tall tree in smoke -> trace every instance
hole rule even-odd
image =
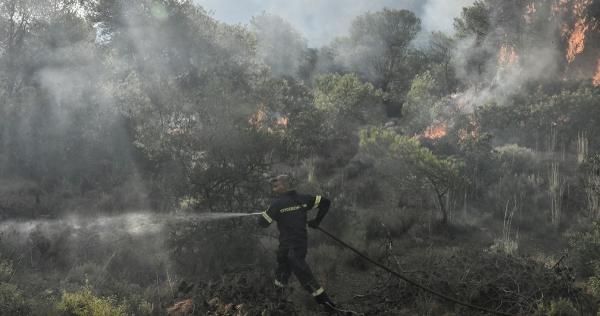
[[[362,77],[372,82],[377,86],[387,91],[404,88],[407,81],[403,72],[406,67],[407,53],[412,42],[421,30],[421,22],[414,12],[406,10],[384,9],[374,13],[369,12],[356,18],[350,26],[348,38],[340,38],[331,45],[338,48],[339,60]]]
[[[135,2],[124,1],[113,7],[124,8],[117,23],[110,19],[100,22],[107,25],[107,30],[116,29],[106,36],[115,42],[113,54],[124,62],[116,72],[124,75],[115,82],[117,103],[132,120],[135,126],[136,143],[157,163],[163,191],[176,200],[186,199],[193,208],[214,211],[239,211],[257,208],[255,199],[249,198],[261,188],[262,174],[270,167],[266,159],[269,150],[269,141],[279,134],[269,132],[269,127],[276,122],[269,116],[270,108],[278,107],[281,85],[269,77],[268,69],[254,59],[256,44],[254,36],[244,27],[219,24],[189,2],[170,1],[156,2]],[[112,17],[99,11],[97,17]]]
[[[2,137],[1,150],[4,157],[2,171],[4,175],[17,175],[37,182],[39,187],[46,185],[51,189],[57,189],[59,183],[76,185],[82,191],[88,190],[92,184],[106,184],[117,173],[125,175],[130,162],[130,142],[118,111],[110,105],[109,89],[105,84],[109,67],[103,63],[103,57],[96,45],[96,31],[81,13],[82,7],[75,1],[1,1],[0,39],[2,54],[0,60],[0,99],[6,111],[0,126]]]
[[[426,50],[426,54],[431,64],[431,74],[439,85],[440,84],[442,91],[447,94],[455,92],[459,85],[459,81],[456,77],[456,70],[454,69],[455,59],[454,55],[456,48],[456,40],[453,38],[441,32],[433,32],[430,37],[429,42],[429,46]]]
[[[251,22],[251,29],[257,40],[257,56],[270,66],[274,75],[280,76],[295,77],[303,61],[307,56],[308,52],[307,47],[307,39],[288,22],[274,14],[263,13],[252,18]]]
[[[323,47],[320,52],[320,59],[321,67],[334,71],[343,73],[352,72],[358,75],[361,80],[371,82],[375,87],[380,88],[389,95],[386,104],[386,111],[389,116],[399,116],[403,97],[407,91],[413,76],[420,72],[419,67],[422,62],[411,62],[414,57],[411,50],[411,44],[421,30],[421,21],[412,11],[385,8],[375,13],[368,12],[356,18],[352,23],[349,29],[349,36],[335,38],[330,45]]]

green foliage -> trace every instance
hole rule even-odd
[[[137,316],[152,315],[153,309],[154,309],[151,303],[150,303],[144,299],[139,295],[133,294],[126,299],[124,303],[127,307],[127,315],[135,315]]]
[[[0,316],[10,316],[29,315],[30,308],[26,302],[22,292],[18,290],[16,285],[9,283],[13,274],[13,271],[9,263],[4,261],[0,260]]]
[[[529,148],[520,147],[516,144],[509,144],[495,148],[499,155],[499,161],[502,165],[504,170],[513,174],[530,174],[534,173],[535,169],[539,167],[538,165],[541,159],[534,151]]]
[[[456,75],[456,71],[454,67],[455,62],[454,57],[454,53],[456,48],[457,42],[454,38],[440,32],[432,32],[429,41],[429,46],[426,52],[427,57],[429,61],[430,72],[434,79],[439,85],[439,90],[445,94],[449,94],[454,92],[460,83]]]
[[[538,312],[545,313],[542,315],[555,316],[576,316],[580,315],[579,311],[575,308],[570,300],[561,298],[559,300],[550,302],[550,306],[547,306],[542,303],[538,306]]]
[[[285,169],[288,162],[317,191],[330,193],[337,211],[327,217],[334,232],[366,243],[408,235],[418,245],[441,224],[416,219],[441,208],[444,223],[464,191],[465,209],[490,210],[500,217],[513,209],[518,228],[543,227],[546,194],[540,189],[546,182],[540,175],[540,161],[562,149],[566,164],[581,132],[592,140],[600,138],[600,90],[589,82],[568,80],[574,75],[584,76],[596,66],[580,71],[588,56],[570,64],[569,72],[556,71],[566,62],[539,56],[560,55],[567,44],[559,29],[572,29],[574,17],[549,12],[571,6],[573,1],[476,1],[455,20],[456,38],[439,32],[431,34],[428,48],[412,46],[422,24],[413,11],[386,9],[357,16],[347,35],[320,49],[308,49],[306,40],[289,22],[266,12],[253,18],[250,27],[220,23],[192,0],[145,0],[49,1],[14,0],[0,2],[0,211],[2,219],[19,217],[53,219],[71,209],[79,214],[112,213],[149,206],[161,210],[183,207],[190,212],[243,212],[263,210],[270,186],[265,181],[274,167]],[[55,295],[65,289],[59,308],[66,315],[151,314],[151,307],[142,293],[158,292],[149,284],[169,279],[171,258],[179,275],[208,279],[228,268],[271,260],[259,245],[269,237],[244,218],[232,220],[169,226],[165,246],[160,238],[140,240],[126,234],[111,235],[111,241],[95,232],[69,228],[55,235],[37,227],[29,234],[1,234],[16,243],[2,243],[18,269],[0,260],[0,315],[56,314]],[[457,114],[443,112],[465,95],[457,78],[469,74],[476,98],[504,89],[505,82],[518,83],[517,95],[501,95],[458,120],[446,140],[424,144],[377,127],[361,132],[359,144],[357,130],[384,122],[383,105],[396,110],[404,105],[401,128],[409,136],[423,132],[437,117]],[[571,242],[579,271],[589,277],[588,287],[597,297],[600,239],[597,226],[591,232],[577,234]],[[338,272],[335,257],[359,265],[360,261],[325,243],[315,249],[316,274],[330,275]],[[590,178],[583,181],[589,199],[598,199],[598,157],[592,157],[580,171]],[[543,311],[550,314],[573,312],[568,301],[557,301]],[[544,78],[560,72],[560,82],[526,79],[537,74],[535,68],[543,69]],[[519,71],[498,62],[510,52],[516,53]],[[390,259],[384,247],[370,247],[370,256]],[[580,13],[592,22],[598,7],[595,2]],[[94,281],[94,294],[89,286],[73,294],[67,293],[90,278]],[[569,199],[578,200],[582,195],[580,185],[570,185]],[[578,204],[568,214],[579,218]],[[587,36],[586,53],[595,39]],[[389,295],[411,301],[411,296]],[[406,213],[417,208],[423,215]],[[523,297],[499,302],[518,302]],[[591,152],[599,145],[591,141]]]
[[[406,91],[412,77],[408,72],[411,66],[407,64],[409,47],[420,31],[421,27],[421,22],[414,12],[403,9],[399,10],[384,8],[383,10],[373,13],[368,12],[357,17],[350,26],[348,38],[339,38],[333,41],[331,45],[336,57],[336,62],[341,64],[347,69],[359,75],[361,79],[366,79],[385,91],[400,94]]]
[[[166,244],[170,250],[169,256],[173,263],[176,274],[188,278],[196,278],[204,276],[211,276],[215,273],[221,273],[226,270],[234,268],[242,264],[254,263],[258,260],[271,260],[269,256],[257,256],[257,254],[264,250],[258,240],[260,227],[253,225],[255,219],[244,218],[239,220],[235,219],[209,222],[172,225]]]
[[[4,316],[8,316],[29,315],[30,309],[23,296],[22,292],[18,290],[16,286],[8,283],[0,282],[0,305],[2,308],[0,311],[0,315]]]
[[[409,135],[421,134],[426,128],[430,126],[437,116],[441,105],[440,100],[440,87],[428,71],[418,76],[413,79],[411,87],[406,96],[406,100],[402,108],[403,120],[407,121],[406,133]]]
[[[588,177],[588,181],[586,181],[586,185],[590,190],[600,196],[600,154],[595,154],[585,161],[583,162],[583,166],[586,170]]]
[[[419,141],[374,127],[360,132],[361,146],[372,155],[377,156],[381,175],[399,187],[423,188],[434,194],[443,215],[442,223],[446,224],[448,213],[446,202],[446,195],[452,189],[456,189],[464,185],[464,177],[458,173],[462,163],[451,157],[439,158],[427,148],[421,147]]]
[[[346,75],[330,74],[326,74],[315,78],[313,83],[314,89],[314,101],[315,107],[324,117],[324,126],[321,127],[322,131],[326,137],[337,139],[343,139],[354,133],[361,127],[382,117],[382,102],[383,94],[381,90],[375,88],[371,83],[362,83],[356,75],[350,74]]]
[[[595,275],[600,275],[600,225],[597,223],[593,223],[593,231],[584,233],[576,233],[570,241],[574,256],[581,276],[588,277]]]
[[[88,284],[79,291],[79,292],[71,294],[72,293],[63,292],[61,301],[59,302],[58,307],[62,314],[60,315],[71,316],[126,316],[126,305],[117,305],[114,298],[101,298],[97,297],[93,294]]]
[[[479,0],[474,2],[472,6],[462,8],[461,17],[454,19],[454,27],[457,33],[456,37],[463,38],[469,36],[475,36],[477,45],[482,43],[489,32],[491,26],[490,23],[490,15],[491,9],[489,1],[483,0]]]
[[[256,209],[256,199],[247,197],[260,193],[264,173],[268,172],[271,163],[265,159],[281,138],[280,127],[272,113],[280,107],[281,93],[287,86],[276,79],[271,78],[267,68],[254,60],[255,40],[252,34],[243,27],[218,25],[201,10],[186,11],[183,6],[178,14],[187,16],[181,20],[169,19],[163,23],[142,15],[152,27],[144,28],[144,32],[164,40],[160,41],[145,40],[150,37],[135,38],[140,46],[155,45],[159,47],[148,47],[147,55],[138,56],[127,66],[130,70],[124,80],[116,82],[118,106],[127,114],[135,128],[136,143],[157,165],[156,176],[159,189],[175,200],[193,198],[198,201],[195,210],[226,211]],[[151,69],[136,66],[150,61],[157,66]],[[182,59],[182,51],[187,57]]]
[[[595,120],[600,111],[596,105],[600,100],[600,96],[597,92],[597,88],[590,87],[587,83],[581,82],[572,88],[560,87],[559,92],[545,89],[558,88],[551,85],[539,87],[538,91],[527,96],[522,100],[508,100],[504,102],[491,102],[475,110],[472,119],[475,124],[481,127],[481,132],[488,132],[493,134],[496,139],[503,139],[507,143],[515,143],[522,147],[536,148],[540,151],[551,151],[558,150],[557,144],[564,144],[575,150],[580,133],[585,132],[589,140],[600,134],[599,126]],[[590,143],[589,152],[594,152],[596,144]]]
[[[490,133],[483,133],[470,130],[467,128],[460,130],[466,131],[463,136],[457,139],[458,145],[458,152],[456,155],[465,162],[461,171],[468,176],[468,198],[474,200],[481,198],[493,183],[497,182],[502,174],[498,160],[498,156],[496,150],[492,147],[493,138]],[[459,129],[459,136],[461,132]]]
[[[596,297],[600,297],[600,279],[597,277],[593,276],[588,279],[588,281],[586,289],[587,293],[592,295]]]

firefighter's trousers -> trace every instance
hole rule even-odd
[[[318,284],[313,274],[305,260],[307,253],[307,247],[302,247],[300,248],[290,248],[292,249],[279,248],[277,252],[277,258],[278,266],[275,273],[275,285],[282,288],[287,284],[292,273],[297,277],[302,287],[312,295],[316,299],[318,303],[328,302],[329,299],[323,288]]]

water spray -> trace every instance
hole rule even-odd
[[[0,221],[0,232],[15,232],[26,233],[30,232],[34,229],[38,229],[49,232],[55,232],[63,230],[68,227],[75,233],[82,232],[96,231],[100,234],[118,231],[129,233],[135,235],[151,234],[156,233],[164,229],[164,225],[191,222],[204,222],[257,215],[261,215],[262,213],[190,213],[168,214],[160,214],[145,212],[134,212],[125,214],[109,216],[70,216],[60,219],[50,220],[46,219],[38,220],[16,221]]]

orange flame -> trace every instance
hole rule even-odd
[[[526,8],[525,10],[524,19],[526,22],[527,23],[531,23],[532,19],[532,17],[536,12],[535,4],[534,3],[530,3]]]
[[[600,86],[600,58],[598,61],[596,73],[593,78],[593,82],[594,86]]]
[[[568,43],[568,48],[566,57],[569,64],[570,63],[575,60],[575,55],[579,54],[584,50],[585,38],[585,33],[589,27],[585,23],[585,17],[576,22],[575,26],[569,38]]]
[[[461,128],[458,132],[458,136],[460,139],[464,139],[469,136],[473,137],[477,136],[480,130],[480,128],[472,118],[469,125],[472,127],[470,128]],[[472,129],[469,133],[468,129]]]
[[[512,46],[508,47],[507,45],[503,45],[501,48],[500,53],[500,57],[498,63],[498,68],[503,70],[511,68],[518,60],[518,57],[515,50],[514,46]]]
[[[423,135],[427,138],[434,139],[438,139],[446,135],[447,123],[440,120],[436,120],[436,122],[431,126],[427,127]]]
[[[564,8],[564,4],[565,5],[570,1],[568,0],[559,0],[558,3],[553,3],[551,7],[551,16],[554,16],[561,12],[565,12],[566,10],[566,8]]]
[[[592,0],[575,0],[573,3],[573,17],[577,20],[573,28],[570,33],[568,41],[568,48],[566,57],[569,64],[575,60],[575,55],[583,52],[585,44],[585,34],[589,27],[589,26],[586,22],[585,11],[592,2]],[[563,34],[565,34],[565,29],[563,29]]]
[[[578,17],[583,17],[586,9],[592,2],[592,0],[575,0],[573,4],[573,16]]]
[[[560,124],[565,123],[569,122],[570,118],[565,116],[560,116],[555,122],[551,122],[551,125],[555,126],[558,125],[562,125]]]
[[[254,125],[260,128],[261,127],[261,123],[265,117],[266,115],[266,111],[264,105],[261,103],[258,110],[256,114],[249,119],[249,123],[252,125]]]
[[[278,118],[277,123],[277,124],[286,126],[288,122],[288,117],[280,117],[282,118]]]
[[[168,130],[167,129],[167,134],[185,134],[187,133],[187,129],[184,127],[182,128],[172,128]]]

